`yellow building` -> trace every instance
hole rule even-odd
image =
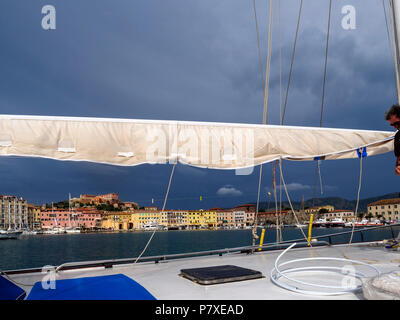
[[[102,228],[115,231],[120,230],[132,230],[136,228],[137,222],[136,220],[135,222],[135,215],[130,212],[109,212],[103,216],[102,223]]]
[[[188,212],[188,216],[187,220],[189,229],[210,228],[216,228],[217,226],[217,215],[216,211],[193,210],[191,210],[189,211]]]
[[[130,211],[116,212],[108,212],[103,218],[102,227],[109,230],[139,230],[144,229],[145,226],[151,223],[157,223],[161,225],[167,226],[168,219],[167,218],[167,212],[163,212],[154,210],[128,210]]]
[[[27,219],[23,224],[23,228],[27,228],[31,230],[40,229],[40,224],[41,226],[40,219],[41,218],[40,211],[40,207],[36,206],[33,204],[28,204],[27,209]]]
[[[103,216],[102,225],[103,228],[109,230],[143,230],[148,224],[156,223],[159,225],[172,228],[207,229],[213,229],[217,227],[217,215],[216,211],[192,210],[193,211],[181,210],[170,210],[162,212],[158,210],[134,210],[136,211],[113,212],[109,212]]]
[[[137,222],[137,226],[136,229],[143,229],[145,225],[152,223],[156,223],[159,225],[167,226],[168,224],[168,212],[165,211],[163,212],[156,210],[137,210],[132,214],[134,215]]]
[[[192,210],[188,211],[187,216],[188,227],[189,229],[193,229],[200,228],[202,220],[202,215],[197,211],[190,211]]]
[[[217,227],[217,213],[214,211],[204,211],[203,213],[204,221],[203,219],[203,224],[206,228],[213,229]]]
[[[324,209],[324,211],[331,212],[335,210],[334,207],[335,206],[327,205],[325,206],[318,206],[310,208],[304,210],[304,212],[310,214],[314,214],[319,213],[321,209]]]

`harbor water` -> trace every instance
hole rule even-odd
[[[16,240],[6,240],[0,241],[0,270],[8,270],[42,267],[48,265],[57,266],[66,262],[129,258],[137,257],[141,253],[150,237],[152,232],[121,232],[117,233],[95,233],[43,235],[22,235]],[[143,256],[150,256],[192,252],[248,246],[252,244],[252,230],[210,230],[188,231],[157,231]],[[372,230],[368,232],[363,232],[362,238],[359,232],[354,233],[353,242],[378,240],[383,239],[391,239],[393,235],[389,227],[381,230]],[[305,239],[299,228],[283,228],[282,233],[283,240]],[[351,229],[339,228],[317,228],[312,230],[313,236],[327,235],[326,239],[320,239],[328,241],[328,234],[348,231]],[[275,229],[266,229],[264,244],[275,242],[276,236]],[[350,234],[329,238],[334,243],[347,243],[350,239]],[[396,237],[400,227],[394,228]],[[307,234],[307,229],[302,230]],[[258,235],[262,231],[258,229]]]

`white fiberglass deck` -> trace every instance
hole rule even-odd
[[[139,283],[144,287],[155,297],[159,300],[249,300],[312,299],[363,299],[362,293],[347,293],[343,295],[327,296],[311,296],[290,291],[277,286],[270,279],[270,273],[274,266],[275,260],[283,250],[277,250],[247,254],[241,254],[237,253],[171,260],[163,261],[158,263],[150,262],[115,266],[107,269],[103,267],[62,271],[57,272],[57,279],[67,279],[117,274],[122,273]],[[312,248],[293,248],[282,257],[282,262],[300,258],[323,257],[331,257],[351,259],[370,264],[378,268],[381,273],[385,273],[400,270],[400,251],[390,251],[381,246],[363,243],[359,244]],[[180,276],[180,269],[208,267],[219,265],[234,265],[259,271],[263,274],[264,278],[230,283],[202,286]],[[335,285],[342,281],[341,275],[317,271],[292,274],[292,277],[314,283]],[[16,274],[9,277],[21,284],[33,284],[42,280],[43,275],[39,273],[32,273],[28,274]],[[29,294],[31,286],[21,286]]]

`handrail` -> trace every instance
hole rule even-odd
[[[258,245],[254,246],[247,246],[212,250],[195,252],[173,254],[167,255],[147,256],[141,257],[138,263],[145,262],[153,262],[157,263],[163,261],[184,258],[218,254],[222,256],[222,254],[238,253],[245,253],[249,254],[269,250],[280,250],[284,246],[289,245],[295,242],[304,242],[304,239],[294,239],[292,240],[288,240],[277,243],[268,243],[261,246]],[[114,259],[90,261],[72,262],[63,263],[56,268],[56,271],[78,269],[94,267],[101,267],[110,268],[115,265],[134,263],[137,258],[124,258],[120,259]],[[313,246],[318,245],[332,245],[331,238],[353,232],[358,232],[369,231],[379,229],[391,228],[393,239],[394,235],[392,227],[400,227],[400,223],[396,224],[358,229],[351,231],[329,234],[313,237],[316,241],[311,242]],[[8,274],[17,274],[41,272],[42,268],[30,268],[25,269],[2,271]],[[328,238],[330,241],[321,241],[320,238]],[[361,243],[366,242],[363,237],[362,241],[352,242],[355,243]],[[257,250],[261,248],[261,251]]]
[[[258,248],[259,250],[260,246],[245,246],[243,247],[229,248],[195,252],[172,254],[168,255],[148,256],[142,257],[137,262],[153,262],[158,263],[159,261],[163,261],[186,258],[220,254],[218,255],[222,256],[222,254],[238,253],[245,253],[249,254],[255,251],[253,250]],[[55,271],[57,272],[64,269],[65,270],[78,268],[82,268],[82,263],[86,267],[91,266],[89,265],[103,266],[107,268],[120,264],[125,264],[134,263],[137,258],[123,258],[121,259],[116,259],[95,261],[83,262],[71,262],[62,264],[57,267]],[[279,247],[285,246],[291,243],[280,243],[271,243],[261,246],[261,249],[266,249],[274,247]],[[323,244],[328,245],[329,243],[325,241],[317,241],[313,243],[314,245]],[[305,241],[304,244],[308,244]]]
[[[256,246],[247,246],[212,250],[195,252],[172,254],[168,255],[148,256],[141,257],[138,263],[151,262],[157,263],[163,261],[185,258],[219,254],[221,256],[224,254],[241,253],[245,253],[249,254],[260,248],[258,245]],[[111,259],[103,260],[72,262],[63,263],[57,267],[54,271],[80,269],[98,267],[110,268],[116,265],[129,264],[133,264],[137,258],[133,258]],[[41,272],[42,268],[32,268],[30,269],[12,270],[2,271],[5,273],[10,275],[15,274],[20,274]],[[284,246],[291,244],[289,243],[284,243],[270,243],[266,244],[261,247],[262,251],[277,247],[280,249]],[[315,245],[329,245],[329,243],[325,241],[317,241],[312,243]],[[304,242],[305,246],[308,242]]]
[[[328,238],[335,236],[337,236],[354,233],[358,232],[362,233],[364,231],[369,231],[373,230],[380,229],[390,228],[392,232],[392,236],[394,239],[394,235],[392,227],[400,227],[400,223],[396,223],[396,224],[385,225],[383,226],[369,227],[365,227],[361,229],[355,229],[351,231],[342,232],[330,234],[323,235],[312,237],[313,239]],[[302,241],[305,239],[298,239],[294,240],[289,240],[292,242],[298,241]],[[362,240],[361,243],[366,241]]]

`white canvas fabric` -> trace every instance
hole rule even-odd
[[[298,160],[334,159],[357,158],[360,150],[369,156],[392,151],[394,132],[285,126],[200,122],[118,119],[5,115],[0,115],[0,155],[11,156],[43,157],[60,160],[87,161],[117,165],[130,166],[146,163],[161,163],[178,161],[192,166],[220,169],[236,169],[250,167],[279,159]]]

